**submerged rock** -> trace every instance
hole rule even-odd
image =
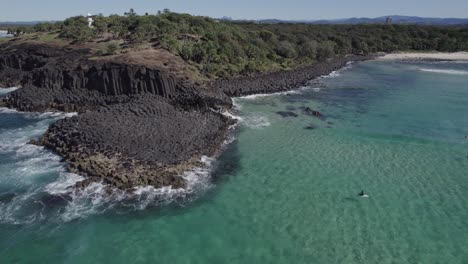
[[[313,130],[318,128],[319,127],[313,124],[312,124],[310,125],[309,125],[305,127],[304,128],[304,129],[309,130]]]
[[[295,113],[290,111],[277,111],[276,113],[281,116],[284,117],[297,117],[299,116]]]

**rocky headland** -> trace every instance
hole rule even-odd
[[[138,186],[172,186],[179,189],[186,185],[182,173],[200,165],[201,156],[216,154],[224,142],[230,127],[235,121],[219,113],[233,106],[230,97],[261,93],[270,93],[294,89],[306,84],[310,80],[339,69],[351,61],[358,61],[370,58],[363,56],[351,56],[339,58],[289,71],[276,72],[247,77],[242,77],[201,84],[157,64],[122,58],[91,59],[91,53],[85,49],[69,49],[47,45],[23,44],[14,46],[3,45],[0,55],[0,87],[22,86],[22,88],[10,93],[0,104],[23,111],[54,111],[79,112],[76,116],[60,120],[51,126],[42,137],[31,142],[53,150],[67,162],[69,170],[87,177],[77,186],[85,186],[91,182],[100,181],[121,189],[131,189]],[[158,60],[157,55],[152,61]]]

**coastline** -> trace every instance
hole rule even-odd
[[[468,61],[468,52],[402,52],[400,53],[394,53],[386,54],[377,58],[377,60],[386,61],[393,61],[397,60],[402,61]]]
[[[376,55],[348,55],[350,56],[338,57],[325,61],[312,64],[295,69],[268,73],[262,73],[251,76],[242,76],[237,78],[217,80],[211,83],[210,87],[217,90],[220,90],[230,97],[238,97],[259,94],[267,94],[290,91],[301,87],[307,85],[307,83],[322,76],[328,75],[333,72],[341,69],[345,67],[350,63],[374,59]]]
[[[199,160],[204,156],[215,157],[223,148],[231,126],[237,121],[218,113],[232,108],[234,97],[249,95],[285,92],[300,88],[312,80],[331,73],[347,66],[350,61],[372,60],[375,56],[347,56],[305,66],[297,69],[217,81],[205,87],[191,86],[158,69],[112,62],[87,62],[81,58],[85,53],[68,54],[58,50],[51,51],[46,47],[42,46],[31,50],[40,50],[45,55],[40,57],[25,50],[1,55],[5,58],[3,68],[9,70],[0,74],[9,84],[22,85],[22,89],[11,92],[3,102],[6,106],[22,111],[37,112],[49,111],[80,112],[77,116],[60,120],[50,126],[44,136],[30,143],[44,146],[62,157],[69,171],[86,177],[74,186],[84,188],[96,182],[102,182],[111,187],[128,190],[143,186],[185,188],[186,180],[182,177],[185,172],[205,166]],[[35,70],[25,71],[15,68],[15,61],[25,63],[28,56],[34,64],[21,66]],[[58,62],[67,55],[67,62]],[[123,81],[122,74],[130,80]]]

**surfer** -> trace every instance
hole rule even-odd
[[[364,198],[368,198],[369,196],[370,195],[366,194],[362,189],[361,192],[358,193],[359,196]]]

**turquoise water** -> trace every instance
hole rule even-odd
[[[286,94],[250,97],[235,100],[241,120],[233,141],[216,161],[208,160],[214,168],[210,175],[201,170],[186,175],[192,182],[190,191],[140,189],[137,196],[129,198],[117,193],[110,197],[103,196],[99,184],[82,192],[66,195],[66,187],[81,178],[64,172],[59,158],[45,150],[25,144],[29,139],[43,134],[48,124],[64,115],[18,113],[3,109],[0,114],[0,263],[468,263],[468,139],[463,139],[468,133],[468,63],[429,63],[419,64],[372,61],[358,64],[310,84],[309,88]],[[325,117],[320,119],[303,113],[304,106],[321,111]],[[363,188],[370,198],[360,198],[356,195]],[[296,113],[284,118],[280,111]]]

